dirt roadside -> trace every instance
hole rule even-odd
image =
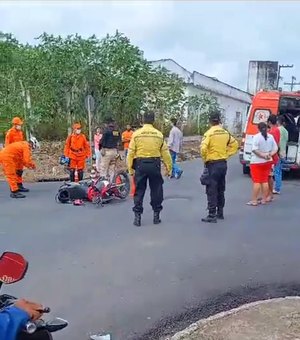
[[[220,313],[214,316],[199,321],[193,324],[186,329],[165,340],[300,340],[300,297],[286,297],[256,302],[245,305],[227,312]]]
[[[63,180],[68,178],[68,174],[65,167],[59,164],[59,159],[63,152],[64,142],[41,142],[41,147],[40,152],[32,154],[38,168],[34,171],[32,171],[25,169],[24,174],[24,180],[27,182],[48,181]],[[196,158],[200,157],[199,150],[200,141],[200,137],[189,137],[184,141],[183,146],[182,153],[179,154],[178,160],[179,162]],[[117,164],[118,169],[125,169],[126,167],[124,161],[120,160]],[[0,181],[5,180],[2,169],[0,166]],[[119,153],[123,154],[122,151]]]

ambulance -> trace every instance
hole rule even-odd
[[[287,155],[283,165],[283,170],[287,171],[300,169],[300,149],[299,144],[300,118],[300,91],[296,92],[268,91],[263,90],[257,93],[253,98],[252,103],[249,109],[246,123],[242,139],[239,157],[242,165],[243,173],[248,175],[250,172],[250,162],[252,151],[252,142],[254,135],[258,133],[257,125],[261,122],[267,122],[268,118],[271,114],[279,115],[283,115],[287,124],[285,126],[289,133],[289,140],[287,148]]]

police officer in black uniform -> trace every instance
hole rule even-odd
[[[216,112],[210,116],[210,121],[211,127],[204,135],[202,139],[200,150],[203,161],[208,171],[209,176],[208,181],[209,184],[206,187],[206,191],[208,203],[208,209],[209,213],[207,217],[202,219],[203,222],[212,223],[216,223],[218,219],[224,219],[224,214],[223,210],[225,205],[225,181],[227,170],[227,159],[238,151],[238,143],[234,137],[226,130],[221,125],[220,112]]]
[[[161,158],[165,165],[167,173],[170,177],[172,170],[172,161],[170,153],[162,133],[153,127],[154,120],[155,116],[153,112],[150,112],[144,116],[144,123],[143,127],[135,131],[132,136],[129,146],[127,160],[128,170],[130,175],[134,175],[135,184],[136,188],[134,196],[134,205],[133,210],[135,214],[134,225],[139,227],[141,224],[141,215],[143,212],[143,202],[144,196],[147,186],[148,179],[151,192],[151,201],[150,203],[154,212],[153,221],[154,224],[158,224],[161,222],[160,217],[160,211],[162,210],[163,194],[163,179],[161,173]]]
[[[99,148],[101,153],[100,172],[100,176],[103,178],[110,179],[111,182],[113,178],[115,173],[116,160],[118,155],[118,148],[121,142],[121,135],[117,128],[116,129],[115,122],[109,118],[107,126],[104,132],[99,144]]]

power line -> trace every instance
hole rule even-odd
[[[294,76],[292,76],[292,79],[290,83],[286,82],[284,82],[284,85],[290,85],[291,87],[291,91],[293,91],[294,86],[299,85],[300,85],[300,82],[296,82],[296,77]]]
[[[284,68],[293,68],[294,66],[293,64],[289,65],[290,64],[281,64],[283,65],[279,65],[278,70],[277,85],[276,87],[278,90],[279,84],[280,79],[282,79],[281,74],[281,69]]]

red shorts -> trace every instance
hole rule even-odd
[[[252,181],[255,183],[268,183],[268,179],[272,168],[272,162],[266,162],[268,163],[250,164],[250,169]]]

